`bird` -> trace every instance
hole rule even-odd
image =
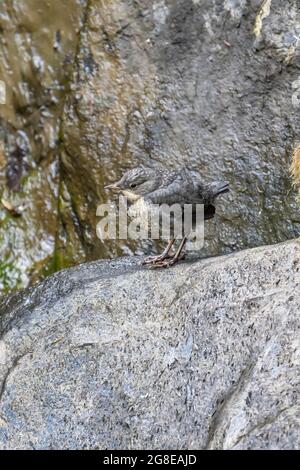
[[[156,168],[140,165],[125,172],[119,181],[105,186],[106,190],[116,191],[123,194],[128,200],[132,204],[144,205],[148,207],[166,204],[169,205],[178,204],[182,207],[187,204],[192,204],[193,210],[196,204],[202,204],[204,207],[204,221],[213,218],[215,214],[215,199],[220,195],[229,191],[229,183],[226,181],[218,181],[206,182],[198,175],[184,167],[176,171],[163,168]],[[183,237],[175,254],[170,255],[171,249],[175,242],[175,235],[171,233],[171,236],[165,249],[161,254],[154,256],[149,256],[143,260],[143,264],[148,265],[152,268],[158,268],[169,267],[178,262],[181,258],[181,254],[188,237],[188,233]]]

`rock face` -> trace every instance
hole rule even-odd
[[[202,173],[203,177],[226,179],[231,183],[231,194],[218,206],[218,218],[208,224],[205,251],[209,256],[260,245],[274,243],[297,237],[300,228],[299,209],[295,203],[288,172],[291,150],[299,138],[300,75],[299,66],[299,1],[253,0],[116,0],[112,2],[95,0],[73,0],[41,2],[37,10],[35,0],[0,3],[0,79],[7,83],[7,105],[0,105],[0,185],[5,188],[3,196],[14,205],[26,205],[23,217],[15,218],[0,205],[0,290],[21,286],[54,270],[87,260],[140,252],[141,245],[116,242],[103,244],[96,237],[96,206],[107,199],[102,186],[120,177],[124,170],[138,163],[159,164],[175,169],[185,165]]]
[[[62,266],[71,259],[81,260],[83,252],[88,259],[125,253],[124,242],[102,244],[95,236],[96,206],[108,198],[103,189],[104,183],[118,179],[124,170],[138,163],[159,164],[176,169],[183,165],[200,172],[204,178],[226,179],[231,183],[231,193],[218,206],[218,218],[208,224],[205,251],[207,255],[225,253],[244,248],[279,242],[297,236],[300,228],[299,212],[288,175],[291,150],[299,135],[299,40],[300,9],[297,0],[284,1],[238,0],[154,0],[102,2],[91,0],[82,32],[77,65],[72,82],[72,92],[67,96],[63,123],[64,141],[61,158],[65,193],[60,234]],[[139,249],[131,243],[131,250]]]
[[[55,249],[58,226],[59,157],[61,121],[65,100],[73,70],[80,29],[83,19],[85,8],[84,2],[75,0],[42,2],[37,6],[36,0],[18,0],[17,2],[5,1],[0,2],[0,80],[6,84],[6,103],[0,105],[0,199],[4,199],[17,208],[22,207],[22,216],[16,218],[0,204],[0,292],[26,285],[33,279],[44,275],[56,269]]]
[[[0,322],[0,448],[144,449],[294,449],[300,446],[299,368],[300,364],[299,318],[300,248],[298,241],[254,249],[222,257],[182,263],[173,269],[153,272],[141,267],[136,258],[94,262],[57,273],[33,288],[2,300]]]

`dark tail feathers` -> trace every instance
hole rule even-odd
[[[214,198],[221,194],[229,191],[229,183],[225,181],[218,181],[211,183],[209,186],[209,192],[210,192],[212,197]]]

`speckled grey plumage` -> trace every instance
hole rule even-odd
[[[148,168],[143,166],[139,166],[126,172],[118,182],[110,187],[126,192],[130,191],[137,197],[143,197],[148,201],[155,204],[178,204],[182,205],[187,204],[201,204],[208,205],[214,202],[215,198],[220,194],[228,190],[228,183],[221,181],[208,182],[203,180],[200,175],[195,174],[184,168],[179,171],[171,171],[165,168]]]
[[[184,236],[189,236],[203,220],[199,220],[196,216],[196,204],[203,205],[204,210],[203,216],[206,220],[214,217],[215,211],[215,200],[221,194],[228,191],[229,187],[228,182],[220,181],[209,182],[201,180],[200,175],[195,174],[184,168],[177,172],[159,168],[151,168],[140,166],[127,171],[118,182],[105,187],[122,193],[134,204],[128,215],[138,216],[141,224],[148,228],[148,214],[153,208],[159,218],[160,228],[162,227],[161,221],[167,206],[168,218],[170,214],[169,208],[176,204],[180,208],[179,213],[172,212],[167,231],[161,234],[162,238],[169,238],[176,237],[177,233],[175,229],[175,218],[183,225],[188,221],[188,229]],[[188,204],[192,206],[192,212],[189,217],[189,221],[185,220],[184,206]],[[161,264],[159,257],[150,262]],[[170,261],[164,261],[163,263],[164,267]]]

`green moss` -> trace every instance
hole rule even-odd
[[[21,278],[21,273],[11,262],[1,261],[0,259],[0,290],[5,294],[12,290],[12,285],[14,290],[20,289],[22,281]]]

